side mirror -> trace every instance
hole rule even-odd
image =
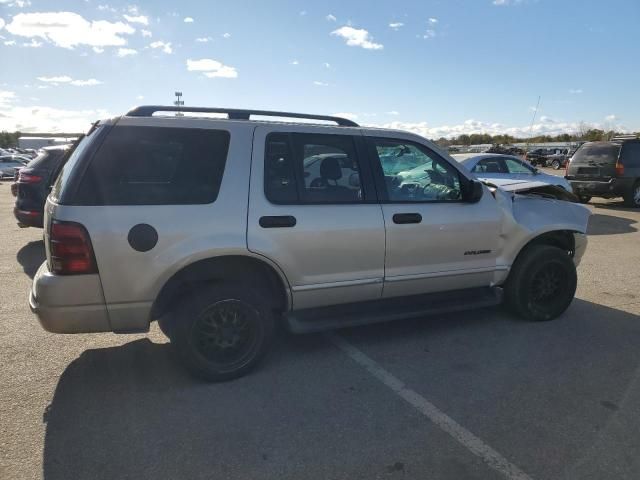
[[[484,191],[483,185],[480,181],[476,180],[470,180],[468,185],[466,198],[464,199],[469,203],[477,203],[482,198]]]

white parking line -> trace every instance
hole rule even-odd
[[[404,383],[343,338],[333,334],[327,335],[329,340],[352,359],[399,396],[419,411],[471,452],[482,459],[488,466],[500,473],[509,480],[533,480],[530,476],[526,474],[479,438],[459,424],[423,397],[414,391],[406,387]]]

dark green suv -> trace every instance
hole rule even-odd
[[[584,204],[593,197],[611,198],[623,197],[626,205],[640,208],[640,139],[634,138],[609,141],[584,143],[575,153],[568,164],[566,178],[570,183],[574,192]]]

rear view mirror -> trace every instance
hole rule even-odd
[[[470,180],[467,190],[465,200],[469,203],[477,203],[482,198],[484,191],[484,186],[480,181],[476,180]]]

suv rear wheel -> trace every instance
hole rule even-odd
[[[240,377],[252,369],[260,360],[266,352],[271,342],[274,328],[274,318],[263,293],[260,289],[239,285],[215,285],[201,290],[184,300],[172,315],[171,343],[183,364],[194,375],[209,381],[222,381]]]
[[[560,169],[561,165],[560,161],[556,159],[554,159],[551,163],[551,167],[556,170]]]
[[[505,295],[508,306],[517,314],[529,320],[538,321],[552,320],[560,315],[567,309],[574,297],[577,284],[577,277],[575,265],[567,252],[557,247],[546,245],[533,245],[526,248],[518,257],[505,284]]]
[[[636,181],[636,182],[626,195],[624,195],[624,200],[626,205],[631,207],[640,208],[640,181]]]

